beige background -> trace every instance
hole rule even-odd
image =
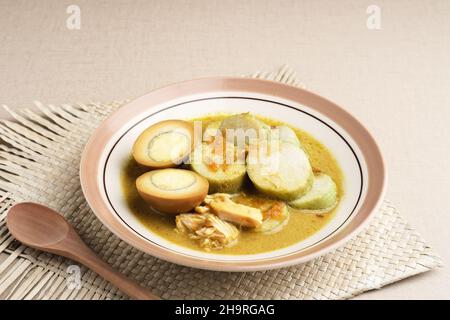
[[[0,103],[15,107],[31,106],[33,99],[55,104],[69,102],[107,101],[138,96],[154,88],[177,81],[211,75],[242,75],[261,69],[274,69],[285,63],[290,64],[309,89],[327,97],[351,111],[374,133],[384,152],[388,166],[390,178],[387,196],[443,258],[447,267],[397,283],[381,290],[363,294],[360,298],[450,298],[450,235],[450,210],[447,205],[450,198],[449,160],[450,156],[450,1],[382,1],[378,0],[344,1],[126,1],[34,1],[0,0]],[[382,12],[382,30],[368,30],[366,26],[366,7],[371,4],[380,5]],[[77,3],[81,9],[81,30],[70,31],[66,27],[66,6]],[[7,117],[6,113],[0,110],[0,117]]]

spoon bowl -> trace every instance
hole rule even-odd
[[[19,203],[10,209],[7,221],[7,225],[10,232],[15,238],[24,244],[30,246],[37,248],[41,248],[56,244],[65,238],[68,234],[71,227],[61,215],[52,209],[36,203]]]

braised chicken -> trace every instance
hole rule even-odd
[[[208,213],[203,214],[191,213],[181,214],[176,216],[176,227],[179,232],[186,234],[190,238],[198,241],[199,245],[206,250],[217,249],[234,245],[237,241],[239,230],[234,225],[222,220],[215,215]]]
[[[223,193],[215,193],[217,194],[207,195],[204,201],[209,207],[211,212],[215,214],[222,219],[230,222],[244,227],[255,228],[261,226],[263,218],[262,213],[260,209],[236,203],[231,200],[231,195]]]

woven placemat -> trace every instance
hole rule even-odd
[[[97,103],[55,106],[36,103],[41,112],[37,113],[24,109],[14,112],[8,109],[15,121],[1,120],[0,126],[0,299],[121,299],[126,298],[122,293],[91,271],[81,268],[81,288],[73,288],[73,275],[69,267],[73,262],[20,245],[9,233],[5,224],[8,208],[16,202],[31,201],[42,203],[59,211],[74,225],[88,245],[109,263],[165,299],[329,299],[348,298],[364,292],[440,266],[440,260],[414,230],[409,226],[392,205],[385,201],[368,228],[343,247],[305,264],[271,271],[248,273],[229,273],[206,271],[184,267],[163,261],[138,251],[116,237],[104,227],[91,211],[82,194],[78,174],[80,157],[83,147],[91,133],[107,115],[125,103],[123,101],[104,104]],[[273,73],[255,73],[253,77],[265,78],[300,86],[292,70],[285,67]]]

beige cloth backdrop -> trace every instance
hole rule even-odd
[[[239,75],[288,63],[295,69],[307,88],[341,104],[359,118],[375,135],[385,153],[390,177],[387,196],[442,257],[445,265],[450,265],[449,235],[450,213],[446,202],[450,194],[450,176],[447,171],[450,154],[448,128],[450,117],[450,1],[380,1],[376,0],[342,1],[205,1],[122,1],[0,0],[0,102],[12,107],[29,106],[35,100],[54,104],[79,101],[123,99],[140,95],[154,88],[177,81],[212,75]],[[445,267],[364,295],[357,298],[450,298],[450,272]],[[74,3],[81,8],[81,30],[71,30],[66,28],[66,8]],[[381,30],[370,30],[366,27],[367,7],[374,4],[381,8]],[[0,110],[0,117],[7,115]]]

